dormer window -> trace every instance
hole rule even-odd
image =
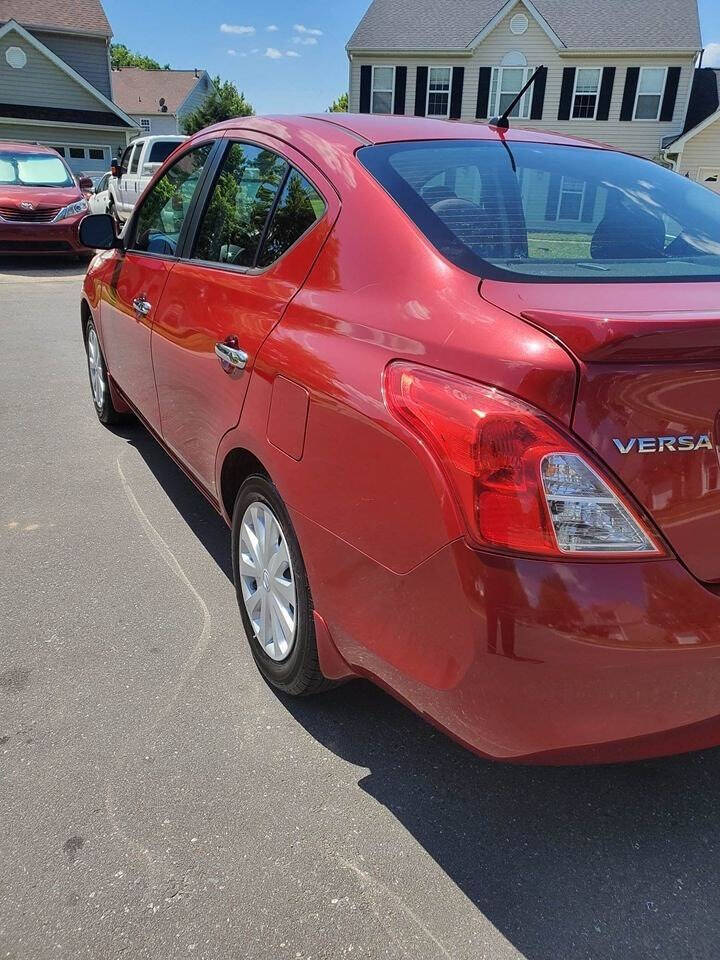
[[[491,82],[490,105],[490,116],[501,116],[518,94],[533,72],[533,68],[528,66],[525,56],[519,51],[510,51],[503,58],[501,66],[493,68]],[[510,113],[510,117],[525,119],[529,118],[532,98],[532,91],[528,91]]]

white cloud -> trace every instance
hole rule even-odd
[[[222,23],[220,26],[220,31],[226,33],[244,35],[251,35],[255,34],[256,30],[254,26],[240,25]]]
[[[298,58],[302,55],[297,52],[297,51],[292,50],[288,50],[285,55],[288,57],[297,58]]]
[[[283,57],[283,53],[279,50],[272,47],[268,47],[265,52],[264,56],[271,59],[278,59]]]
[[[316,28],[309,28],[304,25],[300,24],[295,24],[293,28],[295,32],[304,35],[309,35],[313,36],[318,37],[323,35],[323,31]]]
[[[273,24],[266,26],[266,30],[269,32],[277,32],[279,29],[277,25]]]
[[[297,36],[293,38],[293,43],[300,45],[316,45],[318,42],[317,38],[313,36],[307,36],[303,37]]]
[[[227,51],[228,55],[232,56],[236,56],[236,50],[232,49],[228,49]]]
[[[714,42],[706,45],[703,60],[703,66],[714,67],[720,67],[720,42]]]

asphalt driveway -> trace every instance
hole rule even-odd
[[[369,684],[350,684],[316,700],[293,702],[278,697],[261,681],[246,646],[231,584],[228,531],[171,461],[140,428],[111,432],[98,425],[90,400],[78,314],[81,267],[0,264],[0,957],[16,960],[197,957],[207,960],[284,960],[355,957],[443,960],[717,958],[720,931],[720,751],[630,766],[558,769],[512,767],[478,761]]]

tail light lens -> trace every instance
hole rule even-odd
[[[386,376],[386,400],[390,411],[412,428],[431,449],[451,482],[462,510],[470,538],[476,545],[544,556],[662,554],[661,547],[647,527],[608,480],[585,457],[572,440],[538,410],[498,390],[447,373],[416,365],[398,363],[389,365]]]

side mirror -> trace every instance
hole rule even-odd
[[[111,175],[116,178],[120,176],[120,162],[118,158],[113,158],[111,162]]]
[[[92,179],[89,177],[81,176],[78,181],[78,184],[81,190],[88,191],[93,191],[94,187]]]
[[[81,220],[79,231],[79,240],[86,248],[108,250],[123,247],[115,232],[115,223],[113,217],[108,214],[90,214]]]
[[[141,175],[144,177],[152,177],[162,164],[159,162],[149,162],[142,165]]]

